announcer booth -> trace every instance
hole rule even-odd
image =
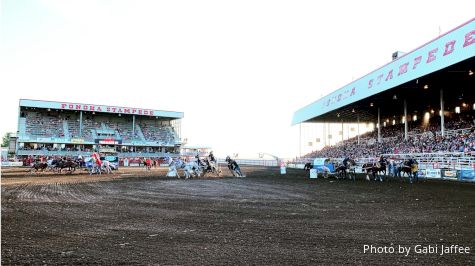
[[[444,137],[446,133],[444,121],[458,113],[469,112],[474,113],[475,106],[475,18],[417,48],[405,54],[395,53],[390,62],[360,78],[325,96],[301,108],[293,114],[292,125],[308,123],[320,123],[323,127],[329,123],[341,125],[342,132],[344,123],[355,123],[359,125],[363,123],[375,125],[377,132],[377,142],[381,142],[381,128],[388,125],[401,124],[401,134],[407,141],[410,122],[424,119],[428,117],[440,121],[440,136]],[[359,145],[361,139],[358,133],[357,140]],[[329,137],[325,131],[323,137]],[[392,55],[388,55],[389,61]]]
[[[166,111],[150,109],[125,107],[91,104],[60,102],[21,99],[19,105],[18,128],[16,154],[20,156],[87,156],[94,152],[100,152],[103,156],[134,157],[162,157],[168,154],[179,154],[181,143],[181,120],[183,116],[183,112]]]

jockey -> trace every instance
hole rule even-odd
[[[204,165],[199,156],[200,155],[196,155],[196,157],[195,155],[196,161],[198,165],[199,166],[200,166]]]
[[[172,157],[168,156],[166,160],[169,165],[172,165],[170,164],[174,163],[174,161]]]
[[[343,160],[343,164],[347,169],[348,163],[348,162],[350,159],[349,155],[348,157],[347,157]]]
[[[99,154],[95,153],[93,153],[92,158],[93,158],[95,163],[100,167],[102,164],[102,160],[101,162]]]
[[[216,160],[213,154],[213,150],[212,152],[211,150],[208,156],[210,162],[216,163]]]

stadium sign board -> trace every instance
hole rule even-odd
[[[425,75],[429,74],[464,60],[475,56],[475,19],[472,20],[426,44],[370,73],[355,81],[300,109],[294,113],[292,124],[298,124],[319,116],[347,105],[369,97]]]
[[[474,181],[475,179],[475,171],[471,169],[462,169],[460,172],[460,177],[464,180],[469,180]]]
[[[20,106],[28,107],[43,108],[59,110],[83,111],[96,112],[108,113],[123,114],[138,115],[147,116],[155,116],[175,118],[183,118],[183,112],[164,111],[138,108],[122,107],[102,105],[88,104],[74,103],[60,102],[44,101],[34,100],[20,99]]]
[[[426,169],[425,172],[425,176],[428,178],[441,178],[441,170],[439,169]]]
[[[116,152],[115,148],[111,147],[100,147],[99,150],[99,152],[104,153],[116,153]]]
[[[83,144],[85,143],[84,139],[80,138],[72,138],[71,141],[71,143],[76,144]]]
[[[102,144],[106,144],[113,145],[122,144],[122,140],[110,139],[95,139],[95,143]]]
[[[447,179],[458,179],[459,175],[460,175],[458,171],[456,170],[442,170],[442,178]]]

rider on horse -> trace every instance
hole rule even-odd
[[[348,163],[350,162],[351,159],[352,161],[351,156],[350,154],[349,156],[347,156],[343,161],[343,165],[346,166],[344,167],[348,169],[349,167]]]
[[[239,177],[243,177],[243,175],[241,171],[239,166],[236,161],[232,159],[228,156],[226,158],[226,162],[228,163],[228,167],[233,174],[233,176],[235,172]]]
[[[213,154],[213,150],[212,152],[211,150],[208,156],[210,162],[215,163],[216,163],[216,159]]]

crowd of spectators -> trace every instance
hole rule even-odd
[[[83,139],[86,141],[94,141],[97,130],[111,130],[115,132],[122,138],[123,142],[138,141],[147,141],[160,142],[164,144],[174,144],[175,136],[173,128],[169,125],[169,121],[162,122],[153,120],[142,119],[136,122],[135,135],[133,131],[132,122],[131,118],[122,117],[102,116],[87,115],[83,117],[82,126],[82,132],[79,131],[80,124],[79,119],[79,115],[74,113],[66,114],[58,112],[36,111],[22,112],[22,117],[24,117],[26,126],[25,131],[26,134],[33,137],[62,138],[66,137]],[[67,129],[62,123],[66,121]],[[70,133],[65,135],[65,130]]]
[[[447,120],[445,134],[443,138],[440,133],[440,123],[438,124],[436,119],[431,119],[430,123],[423,124],[411,123],[411,130],[408,135],[408,139],[404,140],[404,124],[382,127],[381,142],[377,142],[377,130],[361,136],[364,141],[357,142],[357,137],[341,142],[334,146],[326,146],[321,150],[312,152],[306,155],[302,159],[309,159],[317,157],[324,157],[341,158],[349,156],[356,158],[375,158],[383,154],[433,153],[442,152],[461,152],[468,153],[475,152],[475,123],[473,114],[464,114],[455,116]]]
[[[64,137],[63,122],[62,118],[56,114],[49,113],[43,114],[36,112],[24,112],[22,116],[26,118],[26,133],[33,136],[38,137]]]

